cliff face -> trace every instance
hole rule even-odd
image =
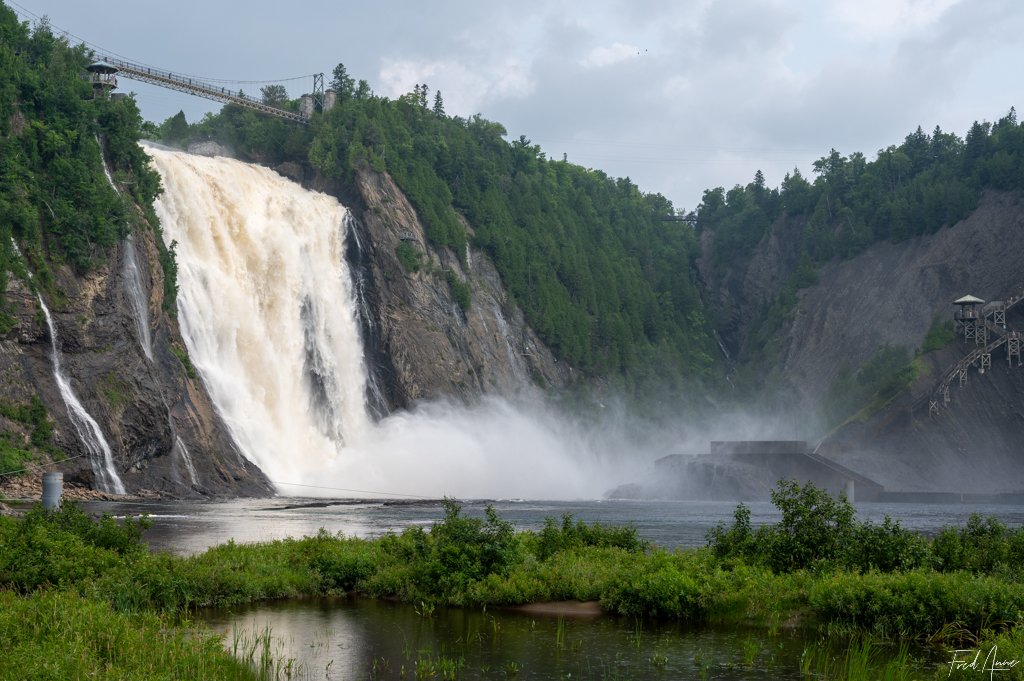
[[[388,408],[406,406],[417,400],[450,397],[469,402],[483,394],[512,395],[537,385],[559,387],[571,378],[571,369],[557,360],[525,322],[523,314],[503,289],[498,273],[485,255],[470,247],[463,258],[447,249],[436,249],[428,244],[423,226],[410,203],[389,176],[369,170],[357,173],[356,184],[364,210],[350,231],[349,250],[359,276],[368,360]],[[463,310],[453,293],[448,276],[469,288],[469,305]],[[419,260],[419,271],[408,272],[398,258],[397,250],[400,246]]]
[[[80,278],[65,267],[56,270],[57,287],[63,294],[62,300],[48,300],[57,332],[63,369],[80,401],[102,430],[112,450],[115,467],[129,493],[151,491],[186,496],[217,494],[265,495],[272,491],[262,474],[238,454],[218,418],[201,383],[190,374],[173,349],[184,348],[176,322],[162,311],[163,282],[153,232],[146,230],[123,242],[106,257],[106,264]],[[49,335],[37,298],[22,282],[12,278],[6,290],[15,324],[0,342],[0,367],[6,399],[23,403],[38,394],[54,422],[54,444],[71,459],[59,465],[69,482],[96,486],[90,461],[56,383]],[[134,262],[143,286],[152,343],[152,361],[144,352],[129,291],[127,261],[134,247]]]
[[[969,293],[986,300],[999,300],[1024,289],[1024,255],[1017,246],[1019,235],[1024,233],[1024,198],[1017,194],[988,192],[969,218],[932,234],[897,243],[880,242],[851,260],[830,262],[820,269],[817,284],[798,292],[798,302],[771,339],[775,359],[760,369],[770,385],[786,384],[792,397],[791,411],[806,415],[808,431],[799,436],[821,437],[823,421],[813,418],[843,366],[855,372],[884,344],[904,347],[911,355],[919,348],[935,317],[952,319],[954,300]],[[1004,348],[993,355],[993,369],[980,375],[975,365],[963,390],[955,382],[950,403],[930,417],[925,397],[943,372],[974,346],[959,345],[921,358],[928,368],[907,392],[865,420],[848,424],[823,441],[820,451],[895,489],[932,489],[986,491],[1021,488],[1019,443],[1024,431],[1024,372],[1008,366]],[[776,234],[764,238],[752,257],[710,282],[709,301],[726,308],[723,336],[742,354],[751,334],[752,309],[772,297],[796,267],[797,257],[786,249],[784,240]],[[1010,328],[1024,328],[1024,318],[1009,316]]]

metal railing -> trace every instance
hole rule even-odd
[[[302,124],[309,124],[309,117],[295,112],[268,105],[240,91],[234,91],[192,78],[129,62],[108,56],[97,55],[99,59],[117,67],[119,74],[127,78],[155,85],[225,103],[233,104]]]

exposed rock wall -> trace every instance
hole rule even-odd
[[[378,376],[389,407],[405,406],[417,400],[445,397],[471,401],[483,394],[511,395],[534,386],[563,386],[571,377],[571,369],[558,361],[526,324],[522,312],[508,296],[491,261],[471,246],[463,258],[447,249],[431,248],[414,208],[388,175],[368,170],[357,173],[356,186],[364,209],[348,245],[362,251],[356,254],[364,294],[369,363]],[[463,311],[452,295],[444,270],[449,270],[471,289],[470,306]],[[395,251],[402,242],[423,256],[418,272],[406,272]]]
[[[1018,247],[1018,236],[1024,232],[1024,198],[1017,194],[990,192],[983,197],[978,208],[967,219],[932,234],[897,243],[879,242],[852,259],[831,261],[822,267],[816,284],[797,293],[799,301],[771,342],[778,353],[771,366],[760,367],[777,382],[789,382],[796,394],[798,411],[815,410],[844,365],[854,372],[872,356],[881,344],[902,346],[912,351],[919,347],[936,315],[952,315],[952,301],[968,292],[987,300],[996,299],[1024,285],[1024,255]],[[796,226],[783,223],[764,238],[751,257],[732,264],[724,273],[715,274],[702,262],[702,271],[708,286],[707,302],[714,318],[725,320],[718,328],[731,354],[744,356],[749,344],[756,309],[775,298],[798,264],[799,256],[792,245],[797,241],[786,237]]]
[[[969,218],[935,233],[898,243],[880,242],[851,260],[828,262],[819,272],[818,283],[798,293],[798,303],[771,340],[776,355],[770,366],[759,367],[771,385],[788,384],[793,400],[789,410],[803,415],[811,430],[799,436],[822,437],[821,422],[813,418],[843,366],[855,372],[884,344],[905,347],[911,354],[919,348],[935,317],[953,317],[952,301],[967,293],[995,301],[1024,288],[1024,256],[1019,239],[1024,233],[1024,197],[1015,193],[987,192]],[[1024,430],[1024,369],[1008,367],[1004,349],[993,356],[993,369],[981,376],[974,368],[966,387],[953,386],[950,405],[934,416],[920,409],[922,396],[933,389],[938,376],[973,347],[953,347],[923,357],[931,370],[888,406],[862,421],[852,422],[827,437],[819,451],[895,490],[945,490],[981,493],[1024,489],[1022,458]],[[751,334],[752,310],[776,294],[798,264],[796,254],[786,247],[786,226],[765,238],[752,256],[711,281],[707,301],[725,308],[719,312],[724,337],[742,355]],[[1010,321],[1024,330],[1024,312],[1014,311]]]
[[[127,298],[123,262],[127,240],[109,252],[105,264],[81,278],[63,266],[55,271],[60,297],[47,300],[57,328],[64,369],[84,406],[98,423],[113,451],[115,465],[128,492],[154,491],[183,496],[218,494],[264,495],[272,491],[262,474],[239,455],[219,420],[201,383],[191,376],[171,347],[184,348],[175,320],[162,311],[163,282],[153,233],[148,230],[136,234],[137,263],[147,291],[154,360],[149,362],[139,342],[134,312]],[[6,293],[16,323],[0,342],[0,373],[6,398],[22,403],[39,394],[54,422],[54,443],[72,458],[59,466],[70,483],[92,484],[92,469],[54,380],[50,338],[36,298],[24,283],[12,278]]]

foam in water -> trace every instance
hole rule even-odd
[[[542,407],[533,410],[492,398],[473,408],[433,403],[371,423],[365,406],[366,378],[356,310],[358,304],[344,257],[346,210],[331,197],[309,192],[269,170],[223,158],[200,157],[148,146],[165,190],[155,204],[167,242],[177,241],[179,319],[189,354],[241,452],[260,467],[284,494],[386,494],[507,498],[596,498],[621,477],[610,462],[621,459],[614,439],[591,428],[574,427]]]

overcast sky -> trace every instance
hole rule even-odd
[[[480,0],[400,2],[396,0],[288,2],[199,0],[154,3],[137,0],[3,0],[24,17],[47,15],[54,27],[130,60],[207,79],[262,80],[325,72],[327,81],[334,66],[342,61],[354,77],[368,80],[375,93],[395,98],[423,82],[441,92],[449,115],[479,114],[506,125],[510,140],[524,134],[551,156],[633,179],[644,191],[661,192],[679,208],[694,209],[705,188],[748,183],[759,168],[773,187],[796,165],[809,176],[812,162],[834,147],[844,154],[862,150],[870,159],[881,148],[899,142],[919,124],[929,133],[936,125],[963,136],[973,120],[995,120],[1022,103],[1020,74],[1024,58],[1024,3],[1019,0],[675,0],[493,3]],[[159,123],[182,108],[191,122],[220,104],[122,79],[122,89],[136,92],[144,116]],[[312,76],[284,83],[293,98],[312,89]],[[231,86],[258,94],[259,83]]]

